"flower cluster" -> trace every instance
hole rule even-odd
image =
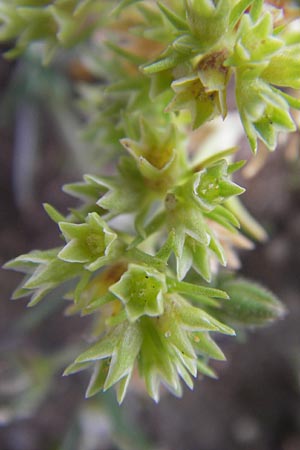
[[[69,301],[67,314],[91,315],[94,344],[80,355],[64,374],[70,374],[91,367],[93,372],[87,396],[116,385],[119,403],[123,400],[130,381],[137,374],[141,377],[150,396],[158,402],[161,383],[177,396],[181,394],[181,379],[191,388],[198,372],[215,377],[208,359],[225,359],[212,333],[235,334],[232,326],[264,325],[283,316],[284,308],[278,299],[260,286],[239,278],[219,276],[219,265],[236,268],[235,247],[250,247],[251,243],[242,233],[241,226],[260,239],[264,234],[238,202],[238,198],[245,190],[233,181],[234,174],[246,161],[234,161],[235,148],[225,148],[194,158],[190,154],[189,132],[217,116],[227,116],[227,89],[230,78],[234,73],[237,107],[252,149],[256,149],[258,137],[272,150],[276,144],[278,131],[291,131],[296,129],[288,108],[300,108],[300,102],[279,88],[286,87],[299,88],[298,70],[300,38],[273,8],[259,0],[186,0],[161,2],[125,0],[120,2],[59,0],[45,2],[0,0],[1,39],[18,39],[11,55],[22,52],[31,42],[41,41],[50,48],[67,47],[92,35],[86,46],[85,65],[94,76],[93,83],[79,86],[80,104],[89,121],[84,134],[118,161],[115,175],[85,175],[83,181],[65,186],[65,191],[81,200],[81,205],[65,216],[49,205],[45,206],[47,213],[57,224],[64,243],[60,248],[46,251],[33,251],[10,262],[5,266],[25,273],[25,279],[13,298],[31,296],[30,307],[59,286]]]

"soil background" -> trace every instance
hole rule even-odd
[[[256,245],[256,250],[241,254],[242,264],[241,274],[266,285],[282,299],[287,307],[288,313],[285,319],[266,329],[251,330],[237,339],[227,338],[220,342],[228,362],[214,364],[220,380],[203,379],[197,382],[193,393],[186,389],[181,400],[165,394],[158,405],[138,393],[130,393],[120,409],[120,413],[130,423],[131,435],[142,432],[149,442],[152,449],[177,450],[300,450],[300,205],[300,163],[289,154],[286,148],[291,145],[299,153],[299,137],[296,133],[285,146],[270,154],[264,167],[253,179],[241,181],[247,190],[243,200],[251,212],[269,232],[268,243]],[[109,433],[103,425],[103,415],[94,423],[94,429],[104,429],[97,443],[67,445],[66,435],[71,426],[76,411],[93,401],[93,407],[103,409],[103,400],[100,396],[93,400],[84,401],[84,392],[88,382],[88,375],[84,373],[66,378],[61,378],[61,370],[54,374],[49,389],[27,417],[13,417],[8,420],[6,414],[12,401],[17,412],[19,389],[7,384],[7,380],[12,372],[14,378],[21,374],[14,367],[28,368],[35,357],[51,355],[68,345],[83,344],[88,318],[64,317],[61,306],[55,307],[45,314],[43,308],[35,326],[24,326],[24,317],[28,315],[24,300],[10,302],[11,293],[22,278],[14,272],[1,270],[0,339],[0,403],[0,450],[111,450],[131,448],[144,449],[143,444],[131,445]],[[64,143],[47,111],[47,104],[40,108],[40,150],[33,179],[33,189],[25,204],[20,205],[20,191],[16,193],[15,170],[16,115],[1,125],[0,178],[0,264],[34,248],[45,249],[59,244],[56,227],[47,217],[41,204],[48,201],[64,212],[71,199],[60,191],[62,184],[80,179],[78,171],[70,162],[70,156],[64,147]],[[15,65],[0,60],[0,94],[2,99],[14,72]],[[23,363],[11,367],[11,360],[19,358]],[[116,434],[121,430],[114,423]],[[42,383],[43,378],[37,378],[37,383]]]

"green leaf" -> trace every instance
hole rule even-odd
[[[272,56],[268,65],[263,71],[261,76],[265,80],[272,84],[277,86],[290,87],[295,89],[299,89],[300,87],[299,73],[300,69],[300,59],[299,55],[300,49],[299,45],[295,49],[293,48],[291,49],[284,47],[282,51]]]
[[[100,361],[95,365],[92,376],[89,383],[88,387],[86,391],[86,398],[89,398],[96,394],[101,390],[102,390],[105,382],[109,365],[104,361]]]
[[[235,336],[235,331],[228,326],[215,319],[204,311],[199,308],[191,306],[185,306],[178,309],[177,313],[186,329],[192,331],[216,331],[224,334],[231,335]]]
[[[43,205],[45,210],[50,218],[55,222],[58,223],[58,222],[66,220],[64,216],[55,209],[54,207],[47,203],[44,203]]]
[[[146,74],[146,75],[150,75],[155,73],[164,71],[172,68],[176,66],[185,61],[185,57],[183,55],[173,52],[157,60],[147,64],[144,64],[141,68],[142,72]]]
[[[233,29],[245,11],[253,2],[253,0],[239,0],[232,9],[230,13],[229,22],[229,29]]]
[[[127,376],[123,377],[118,383],[117,388],[117,400],[119,404],[123,404],[122,403],[125,397],[128,387],[130,381],[132,376],[132,372],[129,372]]]
[[[253,22],[257,21],[261,15],[263,10],[264,1],[262,0],[253,0],[252,2],[252,6],[250,10],[250,15]]]
[[[59,250],[60,249],[54,248],[56,249],[47,250],[45,251],[35,250],[28,253],[20,256],[6,263],[3,267],[6,269],[12,269],[23,272],[28,273],[32,273],[38,264],[46,264],[50,262],[54,258],[55,258]]]
[[[284,306],[274,294],[260,285],[241,278],[238,278],[221,283],[222,288],[226,290],[230,296],[230,300],[222,305],[222,315],[232,322],[245,326],[254,326],[263,325],[283,317],[286,311]]]
[[[91,363],[89,362],[85,363],[73,363],[68,366],[65,370],[63,374],[63,376],[66,376],[77,373],[90,367]]]
[[[238,219],[241,225],[242,229],[246,231],[250,236],[257,240],[262,242],[267,240],[268,237],[266,232],[263,228],[250,214],[242,204],[240,200],[237,197],[229,199],[226,203],[227,207],[229,208]]]
[[[197,363],[197,367],[198,371],[202,373],[202,374],[210,377],[214,379],[216,379],[218,378],[214,370],[209,367],[204,361],[198,360]]]
[[[197,297],[198,295],[211,297],[223,299],[227,299],[229,298],[228,294],[224,291],[217,289],[199,285],[194,284],[176,280],[172,278],[168,278],[167,281],[169,289],[173,292],[178,292],[189,295]]]
[[[75,361],[75,363],[84,363],[88,362],[95,361],[107,358],[111,356],[118,341],[122,335],[123,330],[123,326],[121,324],[116,330],[112,330],[104,337],[97,343],[91,347],[79,356]]]
[[[180,30],[187,31],[188,27],[186,21],[179,16],[172,10],[165,5],[160,1],[157,2],[157,3],[160,9],[164,15],[175,28],[175,29],[179,31]]]
[[[49,286],[54,286],[64,282],[79,275],[82,270],[82,265],[78,264],[71,264],[61,260],[57,259],[53,259],[50,263],[45,265],[41,265],[29,279],[28,279],[24,285],[24,288],[28,289],[32,289]]]
[[[200,333],[195,332],[193,333],[192,334],[193,344],[197,351],[198,350],[203,356],[207,356],[214,359],[223,361],[227,359],[222,351],[210,336],[208,333]]]
[[[123,332],[121,338],[118,342],[113,352],[108,374],[104,386],[104,391],[108,389],[124,377],[129,375],[132,371],[137,356],[140,350],[142,343],[142,336],[141,331],[139,326],[135,324],[127,326],[126,330]]]

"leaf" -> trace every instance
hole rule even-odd
[[[183,62],[184,62],[185,58],[183,55],[174,52],[158,59],[157,60],[147,64],[144,64],[141,68],[142,72],[148,75],[167,70],[172,68],[178,65]]]
[[[27,306],[30,307],[32,307],[39,303],[53,288],[52,284],[51,286],[50,284],[48,288],[47,284],[45,287],[41,288],[36,290],[32,296],[30,301]]]
[[[192,306],[185,300],[181,297],[177,296],[173,299],[173,303],[172,305],[175,317],[179,320],[184,328],[188,331],[216,331],[224,334],[235,335],[235,333],[233,329],[215,319],[214,317],[207,313],[203,309],[196,307]]]
[[[252,4],[253,0],[240,0],[239,2],[235,4],[230,13],[229,22],[229,29],[233,29],[247,8]]]
[[[63,376],[66,376],[77,373],[87,368],[92,364],[89,362],[85,363],[73,363],[68,366],[65,370],[63,374]]]
[[[202,374],[210,377],[214,379],[216,379],[218,378],[214,370],[209,367],[204,361],[198,360],[197,363],[197,367],[198,371],[202,373]]]
[[[111,356],[114,350],[114,348],[120,338],[121,334],[122,336],[123,327],[121,326],[115,330],[113,330],[109,333],[97,343],[91,347],[79,356],[75,361],[75,363],[82,363],[99,360],[107,358]]]
[[[271,59],[267,67],[263,71],[261,77],[270,83],[277,86],[290,87],[295,89],[299,89],[300,87],[299,73],[300,69],[300,57],[299,59],[300,46],[298,46],[297,51],[285,47],[281,52],[274,55]]]
[[[170,291],[183,293],[189,295],[197,297],[197,295],[204,296],[214,297],[224,299],[228,299],[229,297],[227,293],[221,290],[200,285],[185,282],[176,280],[168,277],[167,281]]]
[[[119,404],[123,404],[122,403],[125,397],[128,387],[130,381],[132,376],[132,372],[129,372],[127,376],[123,377],[118,383],[117,390],[117,400]]]
[[[106,46],[111,50],[117,54],[119,56],[124,58],[130,62],[135,65],[139,65],[143,63],[143,58],[131,52],[130,52],[123,48],[109,41],[106,41]]]
[[[299,99],[288,94],[282,91],[280,91],[276,89],[276,90],[279,94],[279,91],[281,94],[291,107],[295,109],[300,110],[300,99]],[[274,87],[273,89],[275,89]]]
[[[157,3],[160,9],[164,15],[168,20],[174,27],[175,29],[179,31],[180,30],[187,31],[188,27],[186,21],[184,20],[173,11],[165,5],[160,1],[157,2]]]
[[[226,289],[230,297],[230,300],[222,305],[222,314],[229,320],[244,326],[253,326],[264,325],[280,318],[284,316],[286,311],[284,306],[275,295],[265,288],[260,285],[241,278],[238,278],[221,283],[222,288]]]
[[[115,347],[113,352],[108,374],[104,386],[104,392],[124,377],[129,375],[132,371],[136,358],[140,350],[142,343],[142,335],[139,326],[135,324],[130,324],[123,333]]]
[[[89,383],[88,387],[86,391],[86,398],[89,398],[96,394],[101,390],[103,389],[104,384],[108,369],[108,364],[104,361],[100,361],[95,365],[92,376]]]
[[[53,259],[50,263],[45,265],[41,265],[35,272],[26,282],[24,285],[24,288],[29,289],[33,289],[50,285],[54,286],[64,282],[79,275],[82,269],[82,265],[76,263],[72,264],[62,261],[58,259]]]
[[[252,18],[253,22],[257,21],[261,15],[262,14],[263,6],[264,3],[263,0],[253,0],[250,12],[251,20]]]
[[[58,223],[58,222],[66,220],[64,216],[55,209],[54,207],[47,203],[44,203],[43,205],[45,210],[50,218],[55,222]]]
[[[222,351],[210,336],[208,333],[200,333],[195,332],[193,333],[192,334],[193,344],[194,346],[202,355],[207,356],[214,359],[223,361],[227,359]]]
[[[242,229],[246,231],[250,236],[257,240],[262,242],[267,240],[268,237],[266,232],[263,228],[250,214],[242,204],[239,199],[235,197],[230,199],[226,202],[227,207],[229,208],[238,219],[241,225]]]

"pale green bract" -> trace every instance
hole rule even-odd
[[[232,162],[236,148],[215,150],[200,158],[191,154],[190,131],[219,116],[226,120],[228,83],[234,77],[237,108],[252,150],[256,151],[258,138],[271,150],[277,146],[278,131],[290,132],[296,128],[289,108],[300,109],[300,102],[283,88],[299,88],[299,54],[300,36],[286,19],[278,23],[278,11],[259,0],[169,0],[157,2],[150,0],[99,1],[54,0],[50,1],[0,0],[0,40],[16,42],[6,56],[14,57],[26,51],[33,44],[40,43],[39,51],[47,61],[77,44],[84,48],[83,63],[93,82],[76,85],[81,111],[87,120],[83,136],[115,166],[115,173],[85,175],[83,181],[65,186],[64,191],[79,199],[82,204],[65,216],[49,205],[45,205],[46,212],[57,225],[64,243],[57,249],[29,252],[7,263],[6,267],[25,273],[25,279],[12,298],[30,297],[29,306],[35,305],[54,290],[69,301],[68,314],[92,315],[94,344],[80,355],[64,372],[70,374],[91,367],[93,372],[87,392],[87,397],[116,385],[118,402],[122,402],[129,385],[134,387],[136,377],[143,379],[145,389],[155,401],[159,400],[162,385],[176,395],[182,395],[182,382],[191,388],[198,372],[215,378],[215,372],[209,365],[209,359],[225,360],[225,356],[214,340],[214,333],[235,335],[233,328],[268,324],[284,315],[284,307],[274,295],[257,284],[232,276],[219,275],[220,265],[235,269],[237,258],[233,247],[251,248],[251,243],[243,234],[244,230],[256,239],[265,239],[265,232],[244,209],[238,199],[245,190],[233,181],[233,175],[246,161]],[[198,141],[196,152],[202,152]]]

